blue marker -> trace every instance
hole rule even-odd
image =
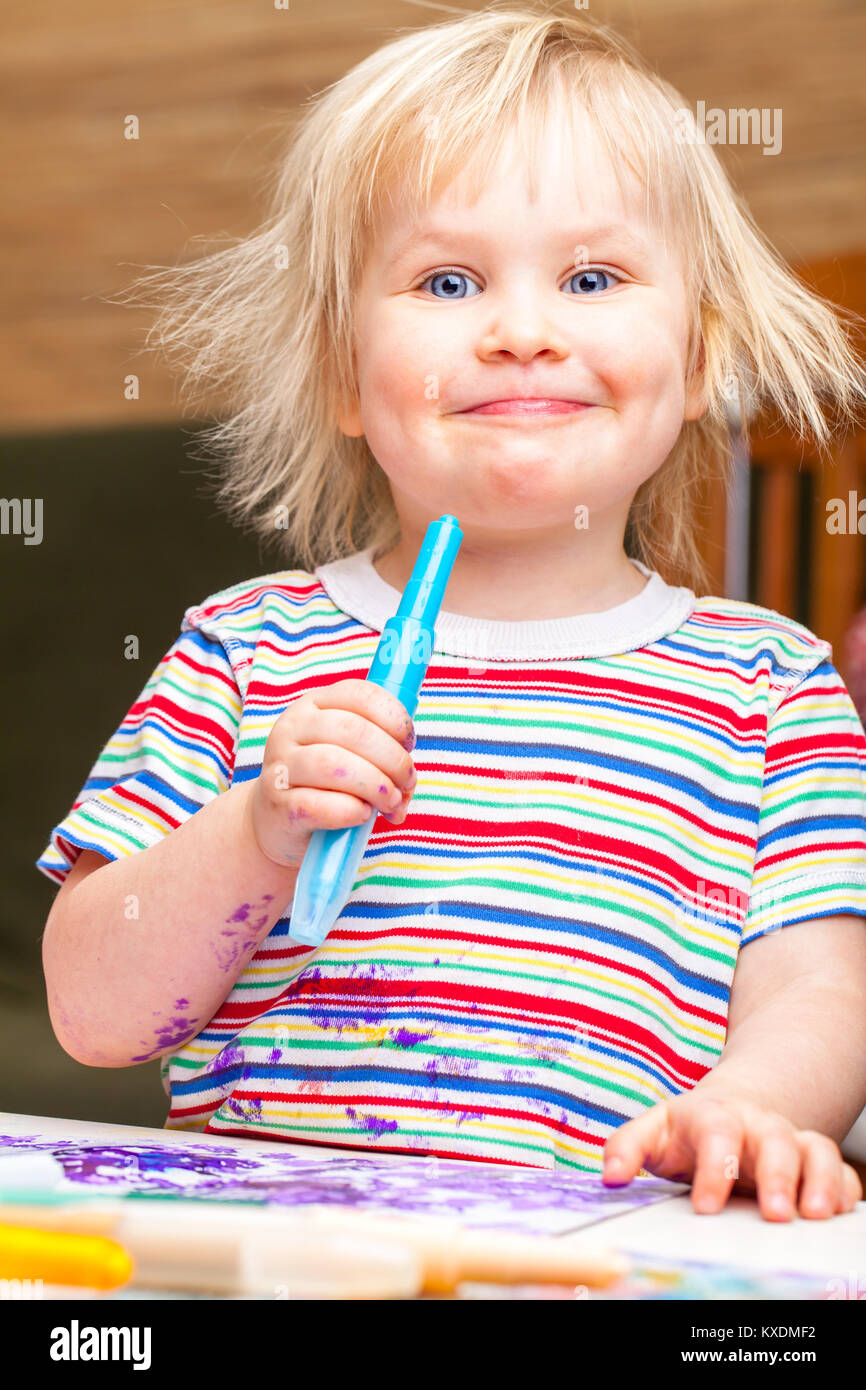
[[[436,622],[456,555],[463,538],[457,519],[445,514],[429,526],[395,616],[386,622],[366,679],[393,693],[412,717],[415,713],[420,689],[432,656]],[[316,830],[312,834],[298,872],[290,919],[290,939],[314,947],[320,946],[346,904],[378,813],[374,812],[362,825],[333,830]]]

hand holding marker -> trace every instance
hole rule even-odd
[[[366,680],[390,692],[402,703],[410,717],[415,713],[420,689],[432,655],[436,622],[456,555],[463,538],[456,517],[445,515],[429,526],[396,614],[385,625]],[[290,939],[315,947],[321,945],[345,905],[377,816],[375,812],[364,823],[340,829],[316,829],[311,836],[296,881],[290,924]]]

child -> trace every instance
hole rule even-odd
[[[62,887],[45,927],[44,960],[52,1023],[64,1049],[86,1065],[125,1066],[160,1058],[171,1128],[595,1172],[622,1184],[643,1171],[691,1182],[695,1210],[719,1211],[732,1191],[755,1192],[766,1220],[848,1212],[863,1192],[838,1147],[866,1102],[866,740],[827,643],[783,614],[709,595],[694,539],[694,489],[726,455],[725,397],[738,382],[823,446],[832,406],[844,422],[864,400],[866,377],[833,310],[803,287],[755,230],[709,147],[683,134],[682,99],[609,31],[575,16],[493,8],[401,37],[370,56],[313,103],[286,157],[269,218],[259,233],[190,266],[162,272],[161,345],[186,354],[187,384],[221,383],[237,407],[209,436],[230,462],[221,497],[235,518],[282,537],[302,564],[220,590],[186,609],[180,631],[96,764],[37,865]],[[431,519],[452,512],[464,531],[415,718],[364,678]],[[289,914],[297,869],[312,830],[357,824],[381,812],[344,913],[317,952],[292,942]]]

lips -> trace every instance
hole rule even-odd
[[[572,414],[590,407],[586,403],[554,398],[511,398],[486,403],[459,413],[465,414],[490,415],[532,416],[551,414]]]

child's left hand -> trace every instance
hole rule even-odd
[[[656,1106],[620,1126],[605,1144],[603,1181],[615,1186],[630,1182],[642,1167],[656,1175],[675,1181],[692,1182],[692,1205],[699,1214],[721,1211],[732,1190],[740,1195],[757,1195],[761,1213],[766,1220],[788,1220],[795,1214],[799,1187],[799,1212],[802,1217],[822,1218],[850,1211],[863,1196],[863,1187],[855,1170],[843,1160],[836,1142],[815,1130],[799,1130],[785,1117],[737,1094],[717,1090],[702,1092],[698,1086]],[[622,1160],[621,1170],[615,1171],[611,1159]]]

